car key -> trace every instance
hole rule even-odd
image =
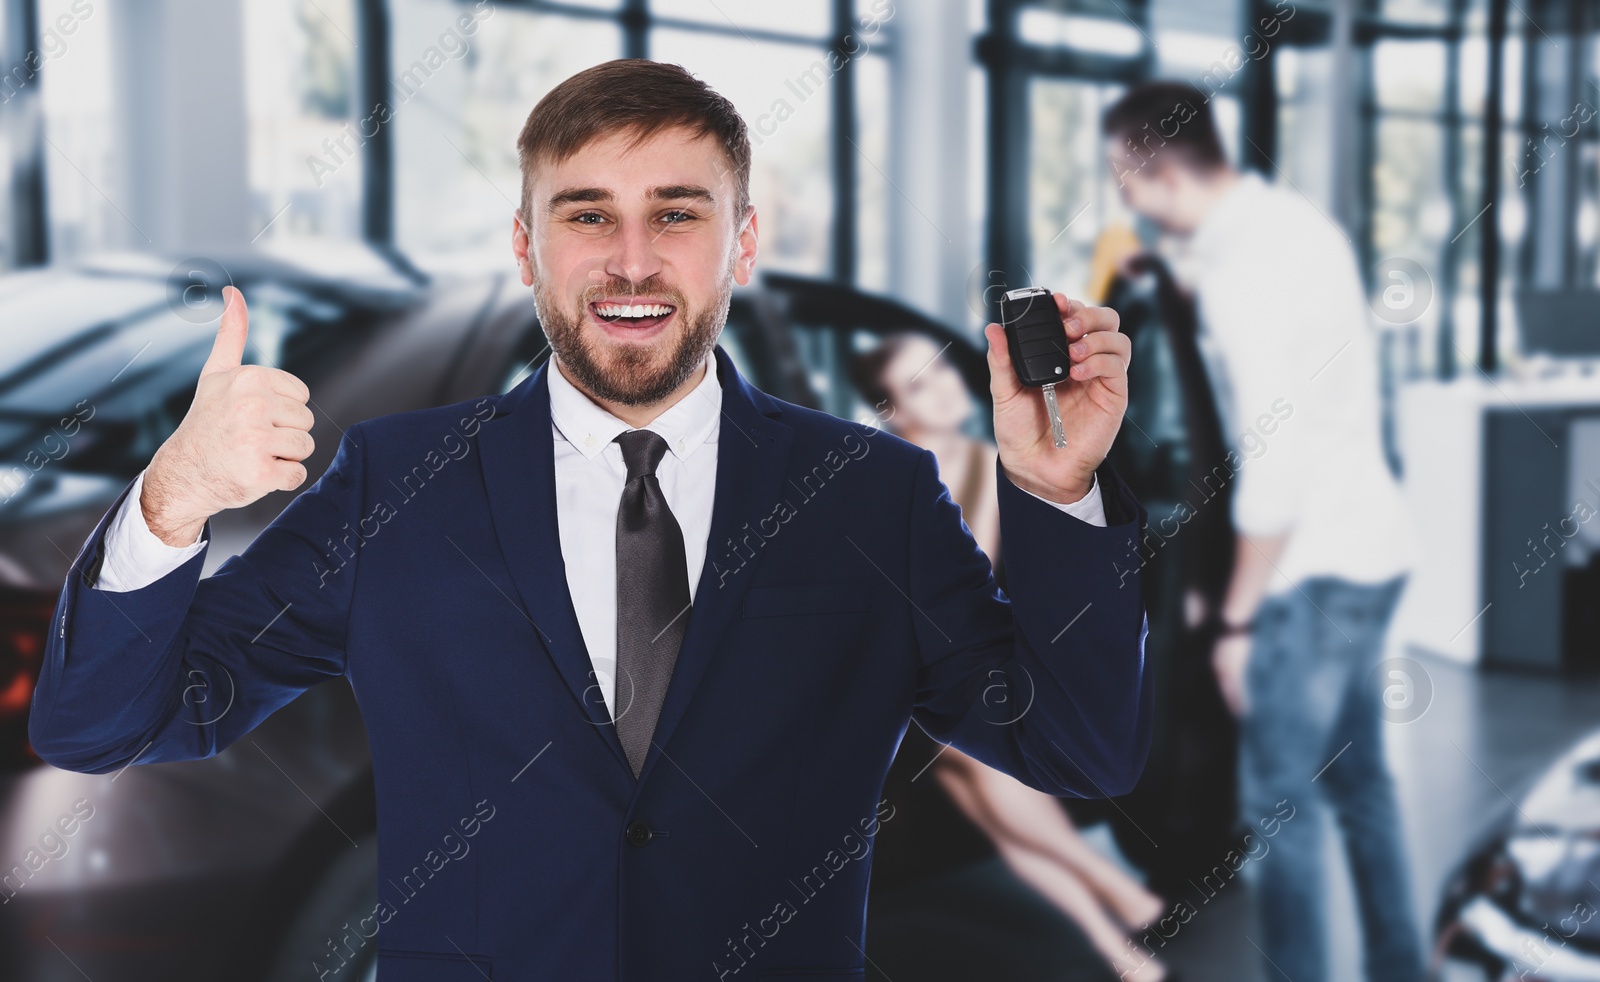
[[[1061,449],[1067,446],[1055,391],[1056,383],[1065,378],[1070,362],[1066,351],[1067,339],[1064,325],[1050,291],[1044,288],[1031,287],[1007,291],[1000,304],[1002,326],[1006,335],[1011,361],[1019,380],[1026,386],[1041,387],[1051,425],[1054,446]]]

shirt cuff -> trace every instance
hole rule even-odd
[[[145,587],[171,572],[205,548],[208,540],[198,537],[194,543],[184,546],[170,546],[157,537],[148,527],[140,502],[144,472],[141,471],[105,533],[101,566],[94,588],[110,592],[127,592]]]
[[[1074,502],[1064,504],[1047,499],[1021,488],[1025,493],[1089,524],[1101,527],[1107,526],[1103,502],[1098,484],[1098,474],[1092,476],[1091,488],[1083,498]]]

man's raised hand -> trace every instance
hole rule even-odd
[[[1066,350],[1071,367],[1068,377],[1057,385],[1057,396],[1068,444],[1064,450],[1055,448],[1041,390],[1021,384],[1012,367],[1004,329],[996,322],[985,327],[994,408],[994,429],[1002,469],[1014,484],[1041,497],[1065,504],[1082,499],[1092,486],[1094,473],[1109,451],[1128,405],[1128,366],[1131,356],[1131,340],[1119,331],[1120,317],[1112,308],[1089,306],[1058,293],[1053,294],[1069,343]]]
[[[168,545],[179,546],[196,542],[207,518],[225,509],[243,507],[276,490],[294,490],[308,477],[303,462],[315,448],[310,432],[315,418],[307,406],[311,394],[305,384],[292,374],[273,367],[242,364],[248,329],[248,314],[243,295],[233,286],[223,287],[224,309],[211,352],[202,369],[193,401],[181,424],[157,451],[145,472],[140,503],[149,529]]]

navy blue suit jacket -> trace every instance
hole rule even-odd
[[[1114,567],[1131,555],[1148,516],[1109,464],[1098,471],[1110,525],[1096,528],[1020,491],[1000,474],[998,493],[1011,596],[1001,593],[927,452],[880,429],[781,402],[749,385],[719,346],[715,358],[724,394],[710,544],[683,643],[642,776],[634,778],[596,683],[569,595],[558,537],[547,365],[505,395],[367,420],[348,429],[328,470],[244,550],[201,579],[202,553],[146,588],[111,595],[95,589],[105,518],[76,557],[56,610],[29,728],[35,750],[52,765],[90,773],[217,754],[311,685],[343,674],[353,686],[370,738],[378,806],[380,904],[353,929],[378,948],[381,982],[510,980],[861,979],[871,840],[896,807],[881,797],[886,771],[912,716],[934,736],[1048,794],[1095,797],[1129,792],[1148,752],[1151,696],[1141,578]],[[199,677],[235,691],[228,712],[184,696]]]

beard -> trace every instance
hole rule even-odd
[[[660,402],[688,380],[713,348],[727,318],[732,292],[732,268],[720,283],[717,297],[703,310],[690,309],[681,292],[671,288],[654,276],[638,283],[615,279],[586,288],[571,311],[565,310],[557,299],[548,293],[543,278],[535,280],[535,311],[554,353],[583,389],[600,400],[631,406],[646,406]],[[584,329],[590,303],[611,296],[646,295],[659,298],[675,308],[673,316],[683,319],[675,341],[664,345],[615,344],[597,339],[599,331]]]

